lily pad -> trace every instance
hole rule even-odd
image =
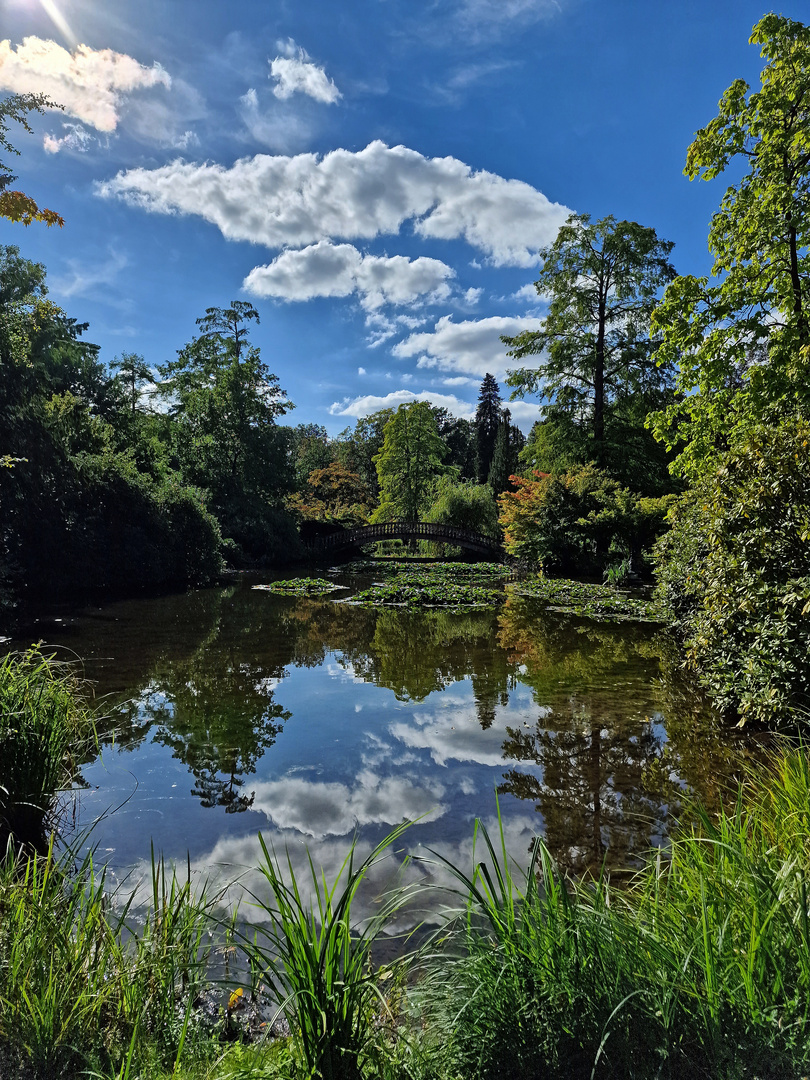
[[[339,585],[322,578],[295,578],[273,582],[269,584],[262,584],[251,586],[256,590],[268,591],[279,594],[304,596],[309,595],[321,595],[346,588],[346,586]]]

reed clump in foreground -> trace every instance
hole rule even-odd
[[[427,974],[416,994],[425,1026],[441,1062],[440,1075],[488,1078],[743,1078],[805,1077],[810,1059],[810,943],[806,886],[810,847],[810,772],[805,751],[794,751],[773,760],[773,769],[741,788],[736,802],[715,821],[695,807],[695,824],[675,838],[669,851],[652,860],[628,889],[614,890],[606,879],[576,885],[562,879],[542,843],[535,844],[527,872],[514,874],[501,835],[495,844],[482,826],[477,826],[478,851],[484,853],[469,875],[446,863],[466,900],[465,915],[427,965]]]
[[[95,738],[93,716],[84,704],[83,687],[73,665],[61,662],[33,647],[24,652],[8,654],[0,659],[0,852],[10,842],[43,852],[48,848],[47,838],[56,794],[71,782],[77,761]]]
[[[376,936],[399,910],[401,893],[388,894],[375,918],[358,927],[351,906],[371,864],[401,837],[401,827],[358,866],[350,853],[336,882],[328,885],[311,865],[311,881],[297,881],[290,861],[264,851],[266,934],[240,944],[251,979],[244,987],[246,1000],[263,982],[290,1020],[290,1039],[228,1046],[227,1000],[233,987],[221,987],[221,1024],[203,1024],[198,1008],[208,960],[204,944],[219,927],[211,906],[155,860],[151,909],[144,923],[135,920],[133,906],[110,903],[92,862],[60,870],[52,856],[10,855],[0,878],[0,1055],[37,1075],[151,1076],[357,1079],[466,1080],[598,1080],[602,1078],[799,1080],[810,1066],[810,946],[807,881],[810,858],[810,760],[804,748],[780,754],[746,781],[723,813],[711,820],[698,806],[666,852],[653,858],[628,888],[614,889],[606,879],[581,884],[564,879],[540,840],[534,844],[527,869],[518,868],[505,849],[503,832],[476,824],[474,857],[469,871],[435,857],[454,879],[457,908],[431,942],[391,979],[374,972],[369,955]]]

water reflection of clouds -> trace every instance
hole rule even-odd
[[[358,923],[376,913],[380,894],[395,886],[431,886],[421,890],[408,912],[402,915],[391,931],[404,932],[425,921],[435,921],[439,914],[461,906],[462,899],[454,893],[458,883],[437,855],[470,875],[473,869],[473,827],[461,840],[453,841],[425,837],[421,822],[401,836],[395,850],[373,865],[352,909]],[[241,922],[257,923],[265,920],[263,909],[255,904],[254,897],[270,905],[270,889],[259,867],[263,855],[256,833],[238,837],[220,837],[211,849],[191,859],[192,880],[197,896],[204,890],[210,898],[218,895],[222,906],[230,910],[238,907]],[[265,840],[282,865],[284,878],[289,881],[288,858],[305,904],[313,901],[310,856],[320,877],[321,870],[329,886],[337,880],[350,849],[351,833],[306,843],[296,829],[283,829],[264,833]],[[513,861],[512,868],[519,881],[528,863],[530,846],[537,829],[536,815],[518,814],[501,820],[506,847]],[[134,890],[136,907],[150,905],[152,894],[150,861],[143,859],[126,876],[118,900],[122,904]],[[354,854],[355,867],[373,851],[374,841],[362,836],[357,839]],[[499,843],[499,823],[493,814],[483,820],[498,851]],[[475,850],[475,862],[487,861],[482,843]],[[181,867],[184,877],[186,864],[184,860]]]
[[[430,790],[402,777],[381,777],[366,768],[358,774],[353,784],[313,781],[291,776],[274,781],[256,783],[252,810],[264,813],[279,829],[292,829],[303,835],[317,839],[348,834],[356,827],[374,824],[394,825],[402,820],[420,818],[429,822],[444,815],[446,808],[440,801],[444,794],[444,786],[433,783]]]
[[[441,709],[434,712],[419,711],[412,714],[411,722],[397,721],[390,724],[388,730],[393,737],[409,748],[427,750],[436,765],[445,766],[450,761],[468,762],[495,767],[501,766],[504,760],[502,748],[504,733],[502,728],[495,725],[485,730],[479,725],[473,705],[466,703],[454,708],[443,705]]]

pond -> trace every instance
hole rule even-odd
[[[373,578],[336,573],[332,577],[349,589],[323,597],[284,596],[251,587],[272,577],[243,574],[224,586],[158,598],[124,600],[40,620],[28,633],[81,658],[105,717],[103,752],[85,767],[69,813],[79,833],[93,824],[90,840],[115,881],[141,881],[154,851],[191,868],[196,878],[256,884],[259,830],[278,852],[287,848],[297,871],[306,868],[307,850],[328,877],[337,873],[354,837],[364,855],[400,820],[415,820],[404,845],[418,856],[434,851],[468,868],[475,818],[497,827],[498,807],[508,847],[517,860],[527,858],[534,837],[542,835],[561,866],[576,874],[629,867],[665,839],[685,792],[694,792],[713,807],[723,786],[736,775],[746,745],[721,728],[680,671],[676,650],[660,629],[651,624],[599,622],[555,612],[507,587],[507,602],[497,611],[419,611],[355,606],[344,601]],[[429,879],[432,867],[417,860],[407,873]]]

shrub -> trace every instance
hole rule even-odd
[[[657,546],[660,592],[685,636],[688,653],[721,709],[764,722],[784,721],[810,709],[810,462],[810,423],[793,418],[776,427],[760,427],[726,455],[718,472],[682,502],[672,516],[673,532]]]
[[[504,531],[505,547],[510,554],[552,570],[591,574],[603,572],[609,565],[626,557],[636,561],[662,528],[666,510],[675,497],[643,498],[625,488],[591,463],[556,475],[535,472],[533,478],[512,477],[516,490],[500,496],[500,524]]]

